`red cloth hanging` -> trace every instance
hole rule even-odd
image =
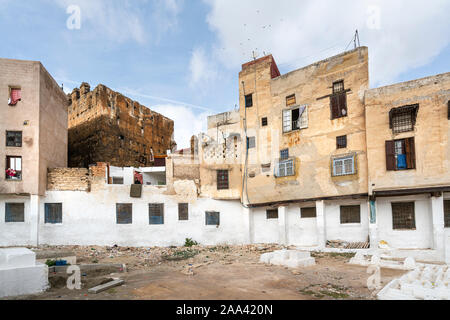
[[[13,105],[13,106],[17,104],[17,102],[21,100],[21,89],[11,89],[11,96],[9,105]]]

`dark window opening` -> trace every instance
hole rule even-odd
[[[333,84],[333,93],[330,97],[331,119],[331,120],[347,116],[347,95],[346,91],[344,87],[344,81],[339,81],[334,83]]]
[[[406,203],[392,203],[392,208],[393,230],[412,230],[416,229],[415,218],[415,207],[414,202],[410,202]]]
[[[245,98],[245,107],[248,108],[253,106],[253,100],[252,98],[253,94],[248,94],[250,95],[246,95]]]
[[[268,118],[267,117],[263,117],[262,120],[262,126],[267,126],[268,124]]]
[[[278,209],[268,209],[270,210],[266,210],[266,218],[269,219],[278,219]]]
[[[342,224],[359,223],[361,222],[360,211],[360,205],[354,205],[352,206],[341,206],[340,209],[340,223]]]
[[[9,147],[22,147],[22,132],[20,131],[7,131],[6,134],[6,146]]]
[[[24,203],[5,203],[5,221],[6,223],[25,222],[24,217]]]
[[[307,106],[305,105],[298,108],[286,110],[283,110],[283,132],[285,133],[290,132],[295,130],[304,129],[308,128],[308,121]]]
[[[219,226],[220,224],[220,213],[218,212],[208,211],[205,213],[206,225],[212,225]]]
[[[289,149],[283,149],[285,150],[281,150],[280,153],[280,160],[285,160],[289,158]]]
[[[45,223],[48,224],[61,224],[62,222],[62,203],[45,203]]]
[[[188,211],[189,206],[188,203],[179,203],[178,206],[178,212],[179,220],[181,221],[185,221],[189,220],[189,216]]]
[[[116,223],[119,224],[132,224],[132,204],[116,204]]]
[[[416,168],[415,149],[415,142],[414,137],[410,138],[390,141],[386,141],[386,166],[388,171],[407,170]]]
[[[415,126],[418,112],[419,108],[418,104],[414,105],[410,105],[392,109],[389,114],[389,119],[390,127],[394,133],[400,133],[404,132],[413,131]]]
[[[286,106],[294,106],[296,103],[296,97],[294,93],[293,95],[291,95],[287,97],[286,98]]]
[[[6,171],[5,169],[6,175],[6,180],[21,180],[22,178],[22,159],[21,157],[11,156],[7,156],[6,159]]]
[[[448,102],[448,118],[450,121],[450,99]]]
[[[316,207],[309,207],[307,208],[301,208],[301,218],[316,218]]]
[[[334,82],[333,85],[333,93],[339,93],[344,91],[344,81],[342,80],[340,81]]]
[[[123,185],[124,183],[124,178],[122,177],[112,177],[112,184],[119,185]]]
[[[450,228],[450,200],[445,200],[444,203],[444,218],[445,228]]]
[[[255,148],[256,144],[255,137],[247,137],[247,148],[250,149]]]
[[[347,148],[347,136],[340,136],[336,138],[337,149],[346,148]]]
[[[217,190],[224,190],[229,189],[229,174],[228,170],[218,170],[217,173]]]
[[[164,224],[164,204],[149,204],[149,224],[152,225],[160,225]]]

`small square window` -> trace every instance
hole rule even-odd
[[[418,113],[419,109],[419,105],[418,104],[414,105],[409,105],[396,108],[392,109],[389,114],[389,121],[390,127],[394,133],[399,133],[413,131],[415,126]]]
[[[287,97],[286,98],[286,106],[294,106],[296,103],[296,97],[294,93],[293,95],[291,95]]]
[[[342,80],[340,81],[334,82],[333,85],[333,93],[339,93],[343,91],[344,91],[344,81]]]
[[[336,138],[337,149],[346,148],[347,148],[347,136],[340,136]]]
[[[116,204],[116,223],[119,224],[132,224],[132,204]]]
[[[248,108],[253,106],[253,100],[252,98],[253,94],[248,94],[250,95],[246,95],[245,98],[245,107]]]
[[[9,90],[9,95],[8,104],[9,106],[13,106],[17,105],[18,102],[21,101],[21,89],[17,87],[10,87]]]
[[[289,158],[289,149],[284,149],[280,151],[280,158],[281,160],[285,160]]]
[[[152,225],[160,225],[164,224],[164,204],[149,204],[149,224]]]
[[[267,117],[263,117],[262,120],[262,126],[267,126],[268,124],[268,118]]]
[[[266,217],[268,220],[271,219],[278,219],[278,209],[270,209],[266,211]]]
[[[340,223],[342,224],[361,223],[360,209],[360,205],[356,205],[352,206],[341,206],[340,209]]]
[[[5,172],[6,176],[6,180],[22,180],[22,157],[11,156],[7,156],[6,159],[6,168]]]
[[[217,189],[220,190],[224,190],[229,189],[229,174],[228,170],[218,170],[217,173]]]
[[[179,221],[185,221],[189,220],[189,216],[188,211],[189,206],[188,203],[179,203],[178,206],[178,211]]]
[[[248,137],[247,139],[247,143],[248,149],[255,148],[256,144],[255,139],[255,137]]]
[[[220,214],[221,213],[217,212],[208,211],[205,213],[206,225],[212,225],[219,226],[220,224]]]
[[[6,134],[6,146],[9,147],[22,147],[22,132],[20,131],[7,131]]]
[[[408,202],[406,203],[392,203],[392,208],[393,230],[416,230],[415,217],[415,206],[414,202]]]
[[[301,218],[316,218],[316,207],[308,207],[306,208],[301,208]]]
[[[112,177],[112,184],[119,185],[123,185],[124,183],[124,178],[122,177]]]
[[[332,159],[332,175],[333,177],[350,175],[356,174],[355,157],[354,155],[344,157]]]
[[[294,176],[295,174],[294,159],[289,159],[291,160],[280,160],[280,162],[276,165],[275,169],[275,173],[274,173],[276,177],[281,177]]]
[[[45,224],[61,224],[62,222],[62,203],[45,203]]]
[[[5,203],[5,221],[6,223],[10,223],[25,222],[24,217],[24,203]]]

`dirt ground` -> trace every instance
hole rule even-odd
[[[13,299],[54,300],[113,300],[117,299],[156,300],[326,300],[334,299],[353,300],[367,300],[376,299],[366,286],[367,280],[370,275],[366,273],[367,268],[346,264],[353,254],[342,254],[313,252],[312,256],[316,258],[316,265],[307,268],[291,269],[279,266],[264,265],[258,262],[261,254],[281,249],[278,245],[247,245],[243,246],[204,246],[160,248],[88,247],[45,247],[52,250],[70,250],[76,253],[79,264],[93,264],[123,263],[127,265],[127,272],[114,274],[88,273],[82,275],[82,290],[70,290],[66,288],[67,274],[48,274],[53,287],[41,294],[19,297]],[[125,281],[124,285],[96,294],[88,293],[88,289],[105,282],[113,278],[119,278]],[[405,271],[381,269],[382,287],[390,281],[402,275]]]

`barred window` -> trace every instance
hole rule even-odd
[[[217,190],[224,190],[229,189],[229,174],[228,170],[218,170],[217,173]]]
[[[392,203],[392,208],[393,230],[412,230],[416,229],[415,218],[415,206],[414,202],[409,202],[405,203]]]
[[[188,203],[179,203],[178,206],[178,212],[179,220],[181,221],[185,221],[189,220],[188,210],[189,206]]]
[[[333,85],[333,93],[338,93],[344,91],[344,81],[342,80],[340,81],[334,82]]]
[[[45,223],[48,224],[61,224],[62,222],[62,203],[45,203]]]
[[[341,206],[340,209],[340,223],[343,224],[357,223],[361,223],[360,206],[361,205],[353,205],[351,206]]]
[[[116,204],[116,223],[119,224],[132,224],[132,204]]]
[[[316,218],[316,207],[308,207],[306,208],[301,208],[301,218]]]
[[[149,204],[149,224],[152,225],[160,225],[164,224],[164,204]]]
[[[392,109],[389,114],[390,127],[394,133],[400,133],[404,132],[413,131],[417,116],[419,107],[419,105],[411,105]]]
[[[337,149],[346,148],[347,148],[347,136],[340,136],[336,138]]]
[[[218,212],[209,211],[205,212],[206,225],[212,225],[219,226],[220,224],[220,213]]]
[[[263,117],[262,120],[262,126],[267,126],[268,124],[268,118],[267,117]]]
[[[450,228],[450,200],[445,200],[444,203],[444,212],[445,228]]]
[[[5,221],[6,223],[25,222],[24,217],[24,203],[5,203]]]
[[[355,162],[355,157],[356,156],[352,155],[351,156],[347,156],[345,157],[332,159],[332,176],[339,176],[352,175],[356,173]]]
[[[112,177],[112,184],[120,185],[124,184],[124,178],[122,177]]]
[[[266,218],[269,219],[278,219],[278,209],[268,209],[270,210],[266,210]]]
[[[22,131],[7,131],[6,134],[6,146],[9,147],[22,147]]]
[[[281,160],[285,160],[289,158],[289,149],[284,149],[280,151],[280,158]]]

